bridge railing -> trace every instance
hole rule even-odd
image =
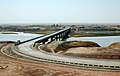
[[[19,45],[30,41],[35,40],[40,38],[40,40],[37,40],[39,41],[46,40],[44,39],[51,38],[53,36],[54,36],[61,33],[66,31],[69,30],[70,32],[70,28],[65,28],[65,29],[55,32],[50,33],[45,35],[36,37],[28,40],[22,41],[23,42],[18,41],[15,45]],[[37,41],[36,41],[36,42],[37,42]]]
[[[62,41],[63,39],[68,37],[68,33],[69,34],[71,29],[70,28],[66,28],[66,29],[61,30],[50,34],[40,38],[39,40],[34,43],[34,47],[36,43],[41,43],[41,41],[44,45],[46,41],[47,43],[49,40],[50,39],[51,39],[50,43],[51,42],[55,40],[59,40],[58,39],[60,40],[60,37]],[[53,38],[54,38],[54,39],[53,40]]]

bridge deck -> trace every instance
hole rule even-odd
[[[16,45],[19,45],[33,40],[36,42],[41,40],[41,41],[45,39],[47,39],[51,37],[59,34],[68,30],[70,31],[70,28],[65,28],[65,29],[55,32],[41,36],[27,40],[22,42],[16,43]]]

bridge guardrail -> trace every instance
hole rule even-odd
[[[14,45],[19,45],[25,43],[36,39],[41,38],[41,39],[42,41],[45,37],[47,40],[47,38],[52,37],[52,36],[65,31],[68,30],[70,30],[70,28],[66,28],[57,32],[53,32],[42,36],[38,36],[38,37],[27,40],[23,41],[22,42],[18,41],[19,42]],[[43,36],[44,38],[42,39]],[[48,35],[49,35],[49,36],[48,37]]]

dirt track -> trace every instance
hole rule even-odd
[[[52,64],[46,63],[39,63],[31,61],[28,61],[27,59],[27,61],[16,59],[11,58],[6,56],[1,53],[1,50],[0,52],[0,76],[44,76],[42,75],[47,76],[118,76],[120,75],[120,71],[108,71],[92,70],[88,70],[77,68],[68,67],[59,65]],[[6,45],[12,45],[10,44],[0,44],[0,49]],[[9,46],[5,49],[3,50],[8,51],[9,51],[9,47],[11,46]]]

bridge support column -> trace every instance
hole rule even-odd
[[[51,39],[50,43],[51,42],[54,40],[52,36],[51,38]]]
[[[70,28],[66,28],[66,29],[61,30],[50,35],[46,36],[45,36],[39,40],[34,43],[34,47],[36,43],[39,43],[46,44],[56,40],[56,41],[60,40],[59,41],[63,40],[68,37],[68,35],[70,32]]]
[[[33,45],[34,48],[36,44],[36,41]]]
[[[42,44],[45,44],[45,41],[43,41]]]
[[[60,40],[59,39],[59,35],[56,35],[56,41]]]

